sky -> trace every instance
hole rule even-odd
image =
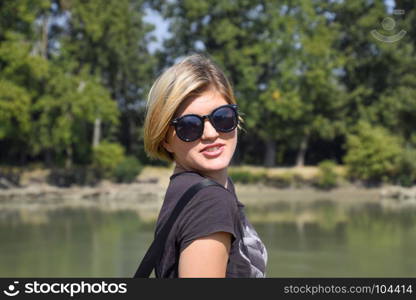
[[[146,14],[144,18],[145,21],[154,25],[155,25],[155,29],[153,33],[155,36],[157,40],[153,42],[148,45],[149,51],[153,54],[155,50],[163,48],[162,47],[163,40],[170,37],[168,30],[169,23],[165,20],[162,17],[157,11],[150,9],[146,9]]]

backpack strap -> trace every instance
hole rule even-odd
[[[171,229],[177,218],[183,209],[198,191],[205,187],[216,185],[223,187],[220,184],[212,180],[206,178],[201,181],[191,186],[181,197],[172,212],[168,219],[156,236],[141,262],[133,278],[148,278],[155,267],[157,262],[161,259],[164,249],[165,244]]]

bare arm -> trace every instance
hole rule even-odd
[[[179,260],[179,277],[225,277],[227,264],[231,245],[231,234],[226,232],[217,232],[208,236],[197,239],[190,244],[181,252]]]

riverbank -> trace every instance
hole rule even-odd
[[[126,184],[118,184],[107,181],[103,181],[95,187],[74,186],[66,188],[60,188],[46,184],[46,171],[35,171],[22,175],[22,187],[0,190],[0,218],[11,214],[22,213],[27,214],[69,208],[93,208],[108,211],[115,211],[126,210],[135,211],[142,220],[154,221],[162,204],[164,195],[169,182],[169,178],[173,170],[169,168],[153,167],[146,167],[134,183]],[[401,198],[400,188],[387,186],[373,188],[369,188],[357,185],[346,184],[330,190],[321,190],[309,186],[284,188],[271,187],[261,183],[251,184],[243,184],[236,182],[236,191],[240,201],[245,204],[248,210],[263,212],[277,203],[286,203],[300,207],[307,207],[318,201],[335,202],[342,206],[354,206],[382,202],[386,205],[391,207],[416,204],[414,199]],[[312,177],[314,171],[310,168],[302,171]],[[286,169],[280,172],[287,172]]]

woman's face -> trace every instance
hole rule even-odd
[[[207,117],[204,122],[204,130],[201,138],[191,142],[184,142],[177,136],[175,131],[174,126],[170,126],[165,141],[163,145],[167,151],[173,153],[176,164],[185,169],[197,171],[207,175],[226,169],[230,162],[234,153],[237,143],[237,129],[227,133],[217,132],[208,119]],[[201,116],[210,114],[213,110],[222,105],[229,104],[219,93],[213,90],[208,90],[196,98],[185,100],[179,107],[175,117],[178,117],[189,114],[196,114]],[[220,146],[217,151],[214,147],[215,145]]]

